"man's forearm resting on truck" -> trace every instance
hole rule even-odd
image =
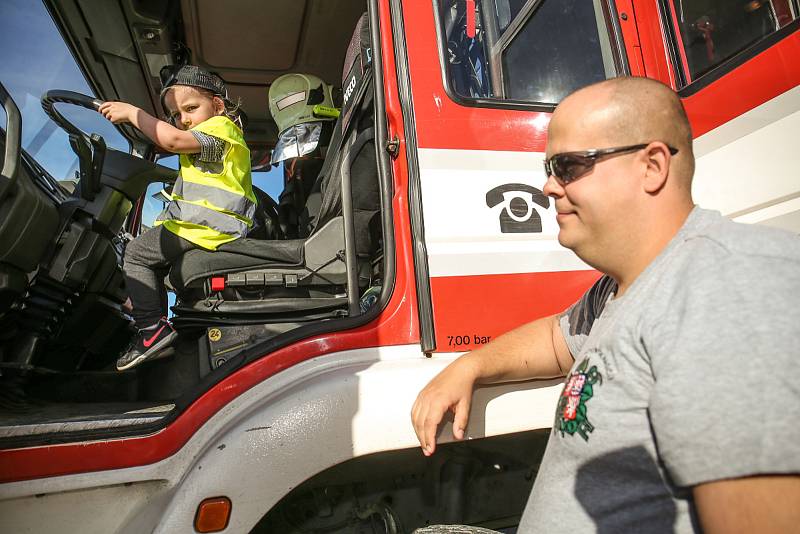
[[[454,412],[453,434],[458,440],[463,438],[469,415],[473,388],[477,384],[482,384],[561,377],[569,370],[574,360],[567,346],[559,324],[559,314],[537,320],[519,327],[497,338],[488,344],[462,356],[453,362],[434,378],[420,393],[412,409],[412,418],[415,431],[425,454],[429,455],[434,452],[436,431],[445,413],[449,410]]]

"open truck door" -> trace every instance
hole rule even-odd
[[[563,97],[581,86],[631,72],[615,8],[605,2],[528,2],[524,6],[509,2],[440,0],[432,4],[404,3],[403,23],[414,30],[405,32],[413,113],[407,113],[406,122],[414,124],[410,174],[410,193],[422,345],[427,352],[460,352],[476,348],[500,334],[529,321],[565,310],[599,275],[558,243],[554,205],[542,192],[546,177],[543,171],[546,131],[554,107]],[[541,421],[549,423],[550,412]]]
[[[405,122],[415,125],[411,141],[418,149],[410,155],[410,192],[422,344],[426,352],[457,352],[471,349],[520,324],[565,309],[596,279],[597,275],[558,242],[554,208],[541,192],[545,179],[542,167],[547,125],[554,106],[572,90],[613,76],[628,75],[653,77],[678,90],[692,123],[697,161],[693,192],[698,203],[742,222],[767,223],[800,232],[796,175],[798,153],[793,147],[800,105],[798,56],[798,3],[787,0],[764,2],[672,2],[604,1],[530,2],[440,0],[430,5],[404,4],[404,24],[415,29],[406,33],[412,111]],[[754,176],[771,176],[767,184]]]

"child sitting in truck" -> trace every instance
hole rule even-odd
[[[133,105],[122,102],[103,102],[97,111],[114,123],[131,123],[163,150],[180,155],[180,173],[172,191],[172,199],[153,227],[132,240],[126,247],[123,270],[138,334],[117,362],[117,370],[129,369],[145,361],[165,356],[177,334],[166,317],[166,291],[164,279],[173,263],[184,253],[195,248],[214,250],[221,245],[244,236],[251,225],[257,202],[252,189],[250,154],[244,140],[237,108],[228,98],[224,83],[219,77],[193,65],[185,65],[174,71],[169,71],[161,92],[161,102],[170,123],[159,120]]]

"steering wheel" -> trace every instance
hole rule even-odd
[[[103,101],[84,94],[66,90],[51,90],[44,93],[41,99],[42,107],[47,116],[68,133],[86,138],[88,140],[89,136],[70,122],[55,108],[55,104],[60,103],[65,103],[74,105],[88,109],[96,112]],[[138,137],[137,132],[128,124],[116,125],[125,132],[127,138]]]
[[[121,192],[132,202],[136,202],[151,182],[174,182],[177,172],[173,170],[125,152],[108,147],[99,135],[89,135],[70,122],[55,108],[55,104],[62,103],[70,104],[96,111],[103,101],[84,94],[65,90],[49,90],[41,98],[42,108],[49,118],[70,135],[77,138],[75,143],[71,142],[74,150],[81,151],[85,159],[89,160],[90,168],[81,168],[82,182],[84,174],[88,181],[81,190],[81,195],[90,200],[93,192],[99,188],[101,183]],[[127,138],[137,138],[136,133],[132,127],[123,124],[123,130],[134,132]]]
[[[58,111],[54,108],[56,103],[66,103],[76,105],[90,110],[97,111],[102,101],[83,94],[71,91],[61,90],[49,90],[41,98],[42,107],[47,116],[68,133],[84,137],[88,137],[84,132],[75,126]]]

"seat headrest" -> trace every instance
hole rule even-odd
[[[346,83],[355,63],[358,67],[359,74],[363,74],[364,70],[371,59],[370,52],[370,33],[369,26],[368,15],[365,11],[359,19],[355,28],[346,52],[342,75],[342,88],[346,87]]]
[[[354,110],[353,105],[357,95],[363,93],[367,71],[371,66],[372,59],[371,42],[368,16],[365,12],[360,18],[355,29],[346,53],[343,71],[342,92],[342,110],[340,116],[340,123],[342,131],[346,131]]]

